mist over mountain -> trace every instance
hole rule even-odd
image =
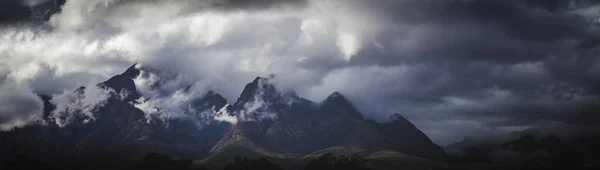
[[[143,77],[143,73],[155,71],[138,65],[133,65],[124,72],[96,85],[80,87],[71,92],[69,96],[40,96],[44,101],[44,116],[37,123],[1,133],[2,156],[6,159],[10,159],[11,155],[22,154],[53,160],[94,153],[110,153],[127,152],[140,154],[151,152],[161,152],[180,157],[200,158],[206,157],[205,162],[218,164],[225,158],[243,154],[249,156],[266,156],[274,158],[287,159],[294,158],[321,150],[336,147],[352,148],[360,153],[373,153],[379,151],[395,151],[430,159],[447,159],[443,149],[435,144],[411,123],[398,114],[394,114],[388,123],[381,123],[365,119],[341,93],[334,92],[322,102],[317,103],[300,97],[293,92],[282,93],[266,78],[258,77],[246,85],[238,100],[231,104],[217,93],[212,91],[194,98],[189,98],[185,107],[195,112],[171,113],[167,109],[163,114],[185,114],[172,116],[157,115],[141,110],[145,96],[139,92],[136,82]],[[164,112],[160,105],[154,105],[155,112]],[[66,100],[60,98],[67,98],[68,103],[61,103],[53,100]]]

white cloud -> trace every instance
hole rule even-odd
[[[360,41],[355,35],[345,33],[341,33],[338,37],[336,44],[340,49],[343,55],[346,60],[350,60],[352,56],[356,55],[356,53],[360,50],[361,46]]]
[[[238,118],[237,117],[230,114],[227,109],[229,105],[226,105],[217,112],[216,113],[214,117],[215,120],[227,122],[233,124],[237,124],[238,120]]]
[[[62,94],[52,95],[52,102],[57,108],[52,112],[50,116],[56,125],[63,127],[75,121],[82,120],[78,123],[86,123],[90,121],[95,120],[97,115],[93,114],[101,107],[105,105],[108,99],[111,95],[111,93],[116,94],[113,89],[107,89],[101,88],[95,85],[88,85],[82,90],[71,91],[65,90]]]
[[[143,111],[146,115],[147,122],[151,122],[154,118],[163,121],[170,119],[194,118],[197,111],[191,108],[191,102],[195,97],[196,93],[193,91],[186,91],[184,86],[191,83],[184,83],[187,81],[181,76],[177,75],[172,78],[174,79],[163,79],[163,78],[172,76],[158,75],[153,72],[149,72],[142,70],[139,76],[134,79],[136,87],[143,97],[137,100],[134,104],[135,107]],[[162,72],[163,74],[167,74],[166,72]],[[197,119],[189,119],[193,121]]]
[[[234,124],[240,121],[255,121],[265,119],[276,119],[276,113],[272,112],[267,109],[270,104],[268,101],[264,101],[261,97],[265,92],[262,84],[265,81],[259,81],[258,90],[251,100],[243,105],[243,109],[239,110],[234,113],[230,113],[227,105],[222,108],[209,108],[206,110],[197,110],[194,101],[203,97],[210,89],[203,86],[203,83],[199,82],[188,81],[189,79],[182,75],[174,75],[170,73],[162,71],[153,72],[149,71],[142,67],[138,67],[142,69],[140,75],[134,79],[136,87],[143,97],[132,103],[137,108],[143,111],[146,115],[147,122],[149,123],[155,120],[166,122],[177,119],[194,121],[200,128],[204,125],[208,124],[211,120],[224,121]]]
[[[44,27],[11,27],[1,30],[0,49],[0,61],[7,63],[7,70],[18,79],[24,81],[34,81],[41,78],[39,73],[52,72],[45,81],[62,87],[51,88],[32,85],[37,92],[39,88],[44,88],[45,93],[60,93],[62,89],[74,88],[92,80],[101,81],[119,73],[130,64],[135,62],[145,64],[155,68],[184,74],[201,86],[220,92],[227,98],[231,100],[235,99],[245,84],[255,76],[265,76],[271,74],[281,75],[282,79],[289,82],[281,84],[293,86],[310,86],[325,75],[323,71],[313,70],[311,64],[322,62],[342,64],[360,50],[360,38],[372,34],[367,27],[379,25],[375,22],[368,24],[358,24],[352,20],[354,13],[343,14],[350,10],[350,6],[343,3],[312,1],[305,7],[295,8],[275,8],[267,10],[248,11],[244,10],[216,10],[208,7],[214,2],[192,1],[170,1],[70,0],[64,6],[61,13],[53,15]],[[321,15],[320,12],[334,10],[338,15]],[[81,73],[88,74],[79,78],[69,78]]]

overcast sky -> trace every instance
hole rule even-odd
[[[598,132],[600,119],[600,15],[600,3],[590,0],[521,0],[447,0],[203,0],[69,0],[65,3],[42,0],[2,0],[0,5],[0,126],[3,130],[25,125],[41,112],[42,102],[35,94],[59,96],[77,87],[104,81],[136,63],[175,75],[173,86],[193,86],[194,93],[201,94],[213,89],[233,103],[246,84],[258,76],[277,75],[272,81],[281,89],[297,91],[300,96],[319,102],[336,90],[351,100],[367,118],[385,122],[392,113],[401,113],[439,144],[444,145],[466,137],[500,138],[512,132],[535,128],[545,132],[563,134]],[[60,12],[56,6],[64,3]]]

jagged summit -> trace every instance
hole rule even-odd
[[[321,106],[324,108],[339,114],[356,118],[363,119],[363,115],[339,92],[335,92],[330,95],[323,101],[321,102]]]
[[[136,63],[134,64],[127,69],[126,71],[119,75],[126,77],[127,78],[133,79],[137,77],[140,73],[140,65]]]
[[[205,95],[197,99],[192,102],[195,107],[196,110],[202,110],[213,109],[218,110],[223,107],[227,104],[227,100],[219,94],[213,91],[208,91]]]
[[[409,124],[413,126],[411,122],[406,119],[405,117],[398,113],[395,113],[389,116],[390,118],[391,123],[402,124]]]
[[[338,104],[346,106],[351,105],[349,102],[341,93],[337,92],[334,92],[328,96],[325,100],[320,103],[325,104]]]
[[[270,83],[268,78],[256,77],[254,80],[246,85],[240,96],[237,100],[235,104],[235,106],[239,107],[245,103],[252,101],[256,98],[263,100],[271,100],[276,98],[280,96],[274,85]]]
[[[344,96],[339,92],[336,91],[334,92],[327,97],[327,99],[331,99],[340,98],[344,99]]]
[[[398,121],[398,120],[402,121],[406,120],[402,115],[398,113],[393,113],[395,114],[390,115],[390,120],[393,121]]]
[[[260,87],[261,82],[263,82],[269,80],[264,78],[258,77],[256,77],[253,81],[247,84],[246,85],[239,98],[238,97],[238,102],[241,101],[247,101],[251,99],[259,89]]]
[[[127,96],[124,101],[132,101],[140,97],[140,95],[137,90],[134,83],[133,79],[139,75],[141,71],[137,68],[139,64],[135,64],[131,66],[126,70],[126,71],[121,74],[114,76],[108,80],[102,83],[98,84],[98,86],[106,88],[112,88],[115,92],[120,93],[125,93],[128,95]]]

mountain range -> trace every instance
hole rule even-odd
[[[193,119],[168,119],[162,120],[150,117],[134,105],[144,97],[136,87],[134,80],[143,71],[152,71],[133,65],[124,72],[96,85],[99,88],[121,93],[111,93],[103,105],[91,111],[92,118],[70,114],[68,125],[55,123],[57,119],[67,119],[58,115],[52,97],[39,95],[44,102],[44,114],[38,123],[0,133],[0,157],[9,158],[13,155],[20,154],[31,155],[42,159],[57,160],[67,157],[80,157],[84,155],[115,153],[138,153],[159,152],[178,157],[192,158],[203,164],[219,166],[226,164],[229,159],[237,155],[266,157],[275,160],[300,160],[326,152],[338,152],[343,154],[358,153],[375,157],[386,155],[401,155],[417,159],[430,160],[445,160],[447,156],[443,149],[435,144],[410,122],[399,114],[392,114],[389,122],[381,123],[366,119],[342,93],[334,92],[321,102],[314,102],[301,97],[294,92],[281,92],[266,78],[258,77],[246,85],[236,102],[230,102],[216,92],[211,91],[192,100],[190,107],[197,112]],[[221,121],[215,117],[224,116],[237,118],[237,122]],[[87,86],[73,90],[74,95],[85,95]],[[71,110],[68,112],[83,112],[80,110]],[[200,128],[196,122],[204,122]]]

